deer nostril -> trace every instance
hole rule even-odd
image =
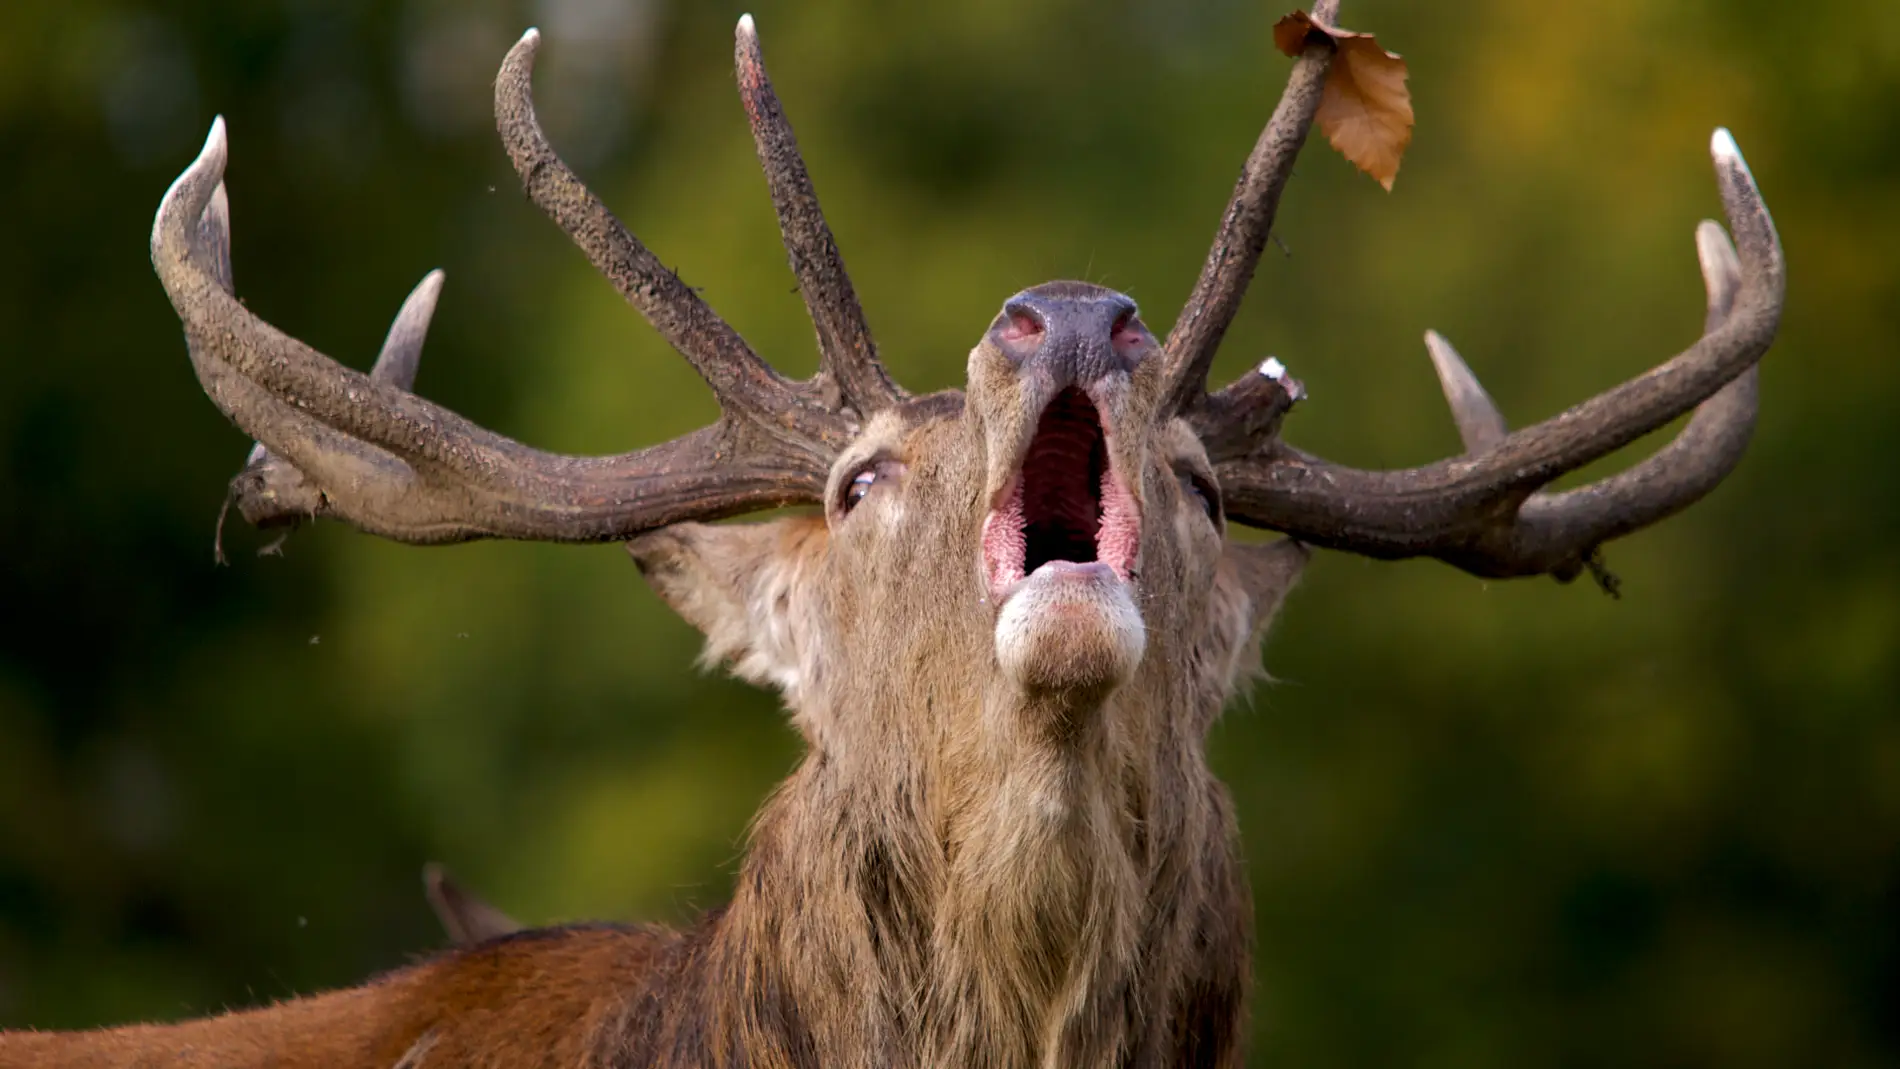
[[[1137,316],[1135,309],[1131,307],[1123,311],[1114,321],[1110,330],[1110,338],[1113,345],[1120,350],[1139,349],[1150,338],[1147,329]]]
[[[1002,333],[1005,339],[1012,342],[1020,342],[1030,339],[1043,333],[1043,325],[1031,317],[1024,315],[1014,315]]]
[[[1005,305],[1003,320],[995,329],[997,337],[1010,352],[1019,359],[1040,347],[1047,329],[1047,321],[1043,312],[1027,302],[1012,301]]]
[[[1107,375],[1131,373],[1156,342],[1140,319],[1135,303],[1125,296],[1094,285],[1058,281],[1024,291],[1008,299],[991,326],[987,339],[1000,353],[1026,370],[1033,364],[1064,382],[1092,382]]]

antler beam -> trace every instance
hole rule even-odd
[[[153,263],[185,327],[193,364],[208,395],[259,444],[232,486],[231,499],[253,523],[272,524],[325,515],[402,542],[432,543],[491,537],[560,541],[616,541],[661,526],[819,500],[831,460],[865,415],[904,396],[884,375],[785,120],[766,79],[749,19],[738,29],[739,75],[793,260],[829,356],[818,380],[786,381],[624,227],[553,152],[535,119],[530,74],[540,35],[531,29],[508,54],[496,82],[497,126],[529,197],[555,221],[619,291],[702,374],[722,406],[716,423],[672,441],[612,457],[571,457],[535,450],[477,425],[410,392],[423,335],[441,283],[439,272],[425,278],[395,323],[375,371],[367,375],[348,369],[250,313],[233,295],[224,171],[228,145],[222,119],[215,122],[202,153],[168,191],[154,220]]]
[[[1696,235],[1710,302],[1703,338],[1675,359],[1550,419],[1514,434],[1456,351],[1434,332],[1426,341],[1467,453],[1420,469],[1374,472],[1338,466],[1282,443],[1280,422],[1302,393],[1275,360],[1210,396],[1205,386],[1208,370],[1256,269],[1292,168],[1313,122],[1335,52],[1333,43],[1314,34],[1297,62],[1279,104],[1244,167],[1198,281],[1167,341],[1169,411],[1189,420],[1215,463],[1230,517],[1241,523],[1284,532],[1302,541],[1379,558],[1435,557],[1487,578],[1544,574],[1570,579],[1595,560],[1597,546],[1673,514],[1712,489],[1736,465],[1752,431],[1757,392],[1756,365],[1776,334],[1785,291],[1784,264],[1774,225],[1745,162],[1726,129],[1717,131],[1710,146],[1728,220],[1740,248],[1739,258],[1715,223],[1704,223]],[[1619,475],[1568,493],[1539,492],[1554,480],[1655,430],[1693,408],[1698,414],[1666,449]],[[1338,0],[1320,0],[1311,16],[1318,23],[1336,23]]]
[[[1435,557],[1482,576],[1503,577],[1550,573],[1566,579],[1577,574],[1601,543],[1661,519],[1702,496],[1734,467],[1749,437],[1755,412],[1755,366],[1776,334],[1784,297],[1785,265],[1775,228],[1748,167],[1727,130],[1717,130],[1710,144],[1716,175],[1739,257],[1712,221],[1701,225],[1696,238],[1710,299],[1704,334],[1694,346],[1669,361],[1540,424],[1499,437],[1504,425],[1448,345],[1434,356],[1469,449],[1467,455],[1412,470],[1370,472],[1335,465],[1276,441],[1265,442],[1254,455],[1228,459],[1217,466],[1231,516],[1243,523],[1283,531],[1306,542],[1380,558]],[[1699,405],[1698,415],[1670,446],[1628,472],[1561,495],[1536,493],[1550,482],[1644,436]]]

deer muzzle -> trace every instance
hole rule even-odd
[[[1149,416],[1133,402],[1132,377],[1157,348],[1128,297],[1093,285],[1058,282],[1025,291],[1007,302],[973,357],[972,386],[981,396],[990,461],[990,505],[981,534],[982,572],[998,616],[997,639],[1000,657],[1039,680],[1120,678],[1139,660],[1143,630],[1133,594],[1141,543],[1140,469]]]

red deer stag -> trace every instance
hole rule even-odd
[[[480,427],[407,390],[440,276],[431,275],[406,307],[373,374],[351,371],[262,321],[234,297],[229,260],[223,122],[160,204],[151,249],[205,392],[262,446],[231,487],[242,515],[260,525],[324,516],[406,543],[502,538],[626,543],[654,590],[707,636],[708,656],[782,692],[809,753],[758,814],[730,903],[685,931],[591,926],[509,933],[387,974],[366,986],[175,1025],[0,1036],[0,1066],[376,1067],[501,1066],[1237,1066],[1250,969],[1251,914],[1229,799],[1204,760],[1204,738],[1225,700],[1257,673],[1259,636],[1315,546],[1384,558],[1432,557],[1485,577],[1580,574],[1601,544],[1660,520],[1708,492],[1739,461],[1756,413],[1756,365],[1776,332],[1784,292],[1783,254],[1751,174],[1725,130],[1710,146],[1734,247],[1713,222],[1696,232],[1709,297],[1704,335],[1668,362],[1539,424],[1511,433],[1461,360],[1433,336],[1431,349],[1468,452],[1410,471],[1355,471],[1284,444],[1278,429],[1301,389],[1274,363],[1210,394],[1206,373],[1259,259],[1334,53],[1328,40],[1311,38],[1233,193],[1198,283],[1164,343],[1152,336],[1129,298],[1095,285],[1055,281],[1011,296],[969,353],[966,389],[912,397],[886,376],[748,20],[737,27],[737,80],[798,284],[816,327],[822,366],[809,381],[785,380],[613,216],[548,147],[529,97],[534,31],[508,53],[495,86],[499,132],[530,197],[707,381],[723,409],[715,423],[681,438],[613,457],[552,456]],[[1546,486],[1694,409],[1675,441],[1628,471],[1564,493]],[[817,513],[746,526],[704,522],[796,503]],[[1268,545],[1227,540],[1229,522],[1285,533]]]

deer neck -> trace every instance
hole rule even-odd
[[[1117,1060],[1129,1039],[1120,1030],[1175,979],[1169,965],[1154,960],[1205,904],[1179,876],[1210,850],[1224,849],[1224,826],[1186,826],[1171,800],[1198,795],[1210,784],[1197,742],[1143,725],[1190,723],[1199,718],[1138,716],[1142,703],[1161,697],[1133,686],[1114,696],[1028,696],[992,685],[974,716],[880,717],[878,745],[811,753],[761,815],[720,938],[753,976],[777,978],[824,1065],[950,1064],[976,1066],[1092,1065]]]

